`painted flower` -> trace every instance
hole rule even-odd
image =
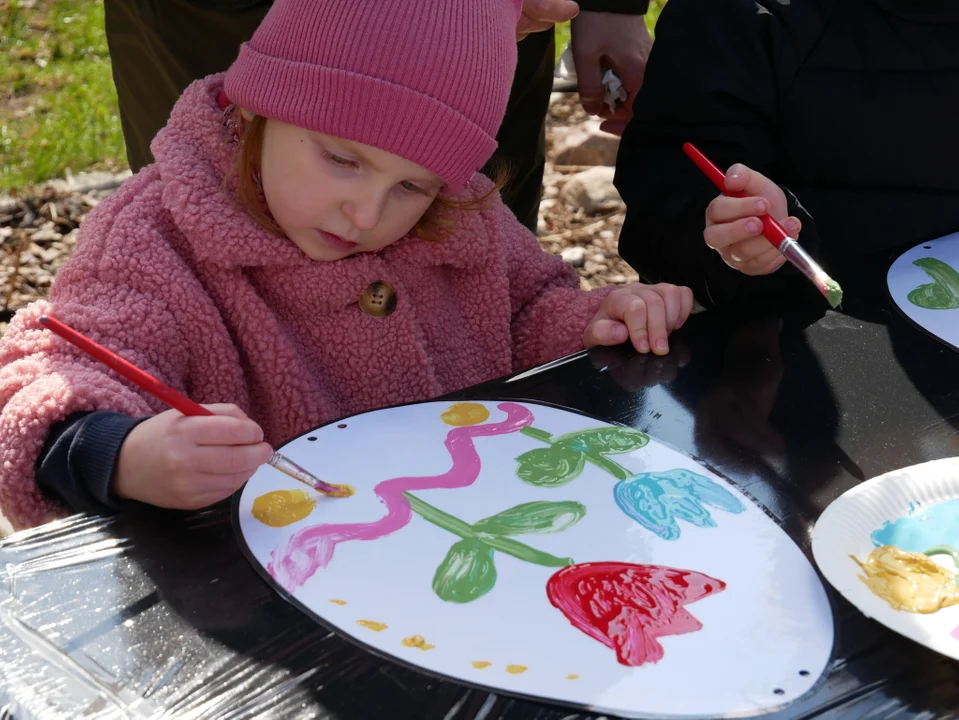
[[[706,506],[710,506],[735,514],[745,512],[745,506],[737,497],[714,481],[704,476],[685,469],[675,469],[670,471],[643,473],[617,483],[614,489],[614,499],[623,512],[646,528],[665,540],[677,540],[681,533],[678,521],[682,520],[699,527],[717,527]]]
[[[552,604],[560,610],[575,627],[615,651],[619,662],[624,665],[635,666],[658,662],[665,654],[658,637],[683,634],[700,630],[703,625],[685,609],[684,605],[722,591],[726,587],[724,582],[698,572],[653,565],[642,565],[619,562],[600,562],[572,565],[557,572],[548,581],[547,594]]]

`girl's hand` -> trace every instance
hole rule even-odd
[[[160,507],[180,509],[195,509],[205,507],[228,497],[246,482],[259,466],[267,462],[273,454],[271,446],[263,442],[263,430],[234,405],[219,404],[206,406],[216,416],[185,416],[175,410],[166,411],[139,424],[128,435],[121,448],[112,489],[118,497],[136,500]]]
[[[706,211],[704,237],[706,244],[718,252],[726,264],[748,275],[764,275],[772,273],[786,262],[785,258],[762,234],[763,226],[759,216],[768,214],[780,222],[792,238],[797,239],[802,226],[798,218],[786,215],[788,211],[785,195],[777,185],[761,174],[741,164],[735,164],[726,172],[725,189],[731,192],[745,192],[749,197],[737,198],[720,195],[709,204]]]
[[[615,345],[631,340],[634,347],[639,353],[647,353],[651,350],[658,355],[665,355],[669,349],[667,338],[668,333],[680,327],[686,321],[693,307],[693,294],[689,288],[667,284],[647,285],[636,283],[613,291],[605,299],[584,332],[583,341],[587,348],[599,345]]]

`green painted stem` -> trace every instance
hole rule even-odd
[[[520,433],[541,441],[548,444],[552,444],[552,435],[545,431],[532,427],[528,426],[521,429]]]
[[[632,477],[632,473],[622,466],[599,452],[589,451],[584,453],[585,457],[591,462],[601,469],[612,475],[619,480],[626,480]],[[548,432],[529,426],[520,429],[520,433],[551,445],[553,444],[553,436]]]
[[[404,495],[410,503],[411,509],[426,520],[464,539],[475,539],[495,549],[521,560],[548,567],[564,567],[575,562],[570,558],[560,558],[538,550],[512,539],[475,532],[469,524],[425,502],[406,491]]]
[[[619,480],[626,480],[632,477],[632,473],[622,466],[599,452],[593,451],[585,453],[587,459],[601,469],[604,470]]]

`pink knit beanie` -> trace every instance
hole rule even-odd
[[[454,188],[460,188],[492,155],[496,147],[495,136],[503,119],[516,62],[515,28],[521,9],[521,0],[276,0],[250,41],[242,45],[238,58],[226,73],[225,90],[231,101],[257,114],[388,151],[428,168]]]

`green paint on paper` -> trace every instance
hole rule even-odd
[[[959,308],[959,272],[946,263],[934,258],[921,258],[912,262],[930,276],[934,282],[920,286],[907,295],[909,302],[921,308],[935,310],[946,310]]]
[[[468,603],[486,594],[494,587],[497,576],[494,561],[494,550],[527,562],[547,567],[565,567],[574,563],[572,558],[561,558],[539,550],[511,538],[512,535],[537,534],[561,532],[578,522],[586,513],[586,507],[576,502],[531,502],[516,506],[471,525],[431,505],[409,493],[405,493],[411,509],[426,520],[460,537],[450,549],[434,575],[432,589],[444,601],[459,603]]]
[[[587,460],[620,480],[631,478],[631,473],[617,463],[607,458],[606,454],[619,454],[634,451],[649,443],[649,436],[632,428],[609,427],[584,430],[557,437],[533,427],[525,427],[520,432],[550,445],[550,447],[531,450],[517,457],[517,475],[527,483],[541,487],[557,487],[567,484],[580,475]]]

